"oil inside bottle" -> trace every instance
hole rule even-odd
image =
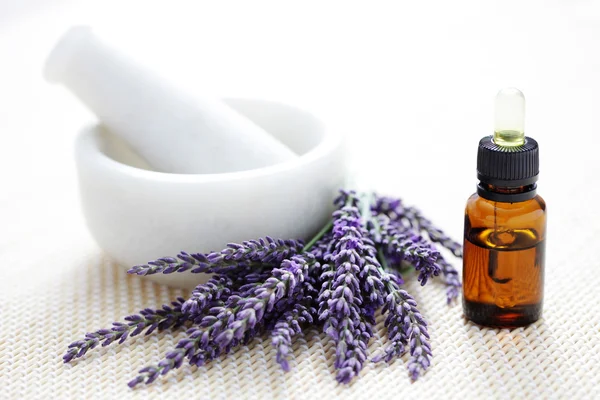
[[[513,327],[526,325],[539,319],[542,309],[543,291],[543,272],[545,243],[534,229],[511,229],[503,230],[499,228],[470,228],[465,231],[464,254],[464,306],[466,317],[474,322],[483,325],[501,327]]]

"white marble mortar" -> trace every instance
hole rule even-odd
[[[307,239],[327,221],[332,210],[332,202],[339,188],[345,184],[346,172],[342,135],[328,128],[319,118],[303,110],[281,103],[251,99],[227,99],[228,104],[280,140],[301,157],[271,166],[246,171],[215,174],[176,174],[151,171],[142,159],[132,151],[123,140],[113,135],[99,124],[82,129],[76,141],[76,156],[82,207],[89,230],[101,248],[126,269],[163,256],[175,256],[179,251],[204,252],[222,249],[226,244],[265,236]],[[148,276],[152,280],[173,286],[190,288],[207,279],[207,275],[186,273]]]

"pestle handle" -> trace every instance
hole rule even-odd
[[[52,51],[46,62],[44,74],[48,81],[63,84],[92,111],[107,128],[122,138],[157,171],[175,173],[221,173],[258,168],[291,160],[297,156],[289,148],[257,125],[219,100],[186,93],[109,46],[96,37],[89,27],[74,27],[67,32]]]

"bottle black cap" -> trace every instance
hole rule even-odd
[[[525,141],[524,145],[511,147],[497,145],[493,140],[493,136],[489,136],[481,139],[478,146],[477,168],[478,178],[482,183],[500,187],[517,187],[531,185],[537,181],[539,172],[539,149],[537,141],[529,137],[525,137]]]

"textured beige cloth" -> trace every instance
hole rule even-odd
[[[408,378],[405,358],[390,365],[368,366],[350,386],[336,385],[333,364],[334,348],[329,340],[314,328],[295,340],[290,373],[284,373],[274,361],[275,353],[268,340],[258,340],[232,354],[203,368],[186,366],[149,386],[131,390],[125,385],[141,367],[158,362],[182,335],[183,331],[158,333],[130,340],[125,344],[96,349],[72,365],[63,365],[61,357],[70,342],[80,338],[87,331],[110,326],[111,322],[146,306],[155,307],[186,293],[126,275],[123,268],[112,263],[92,242],[76,212],[66,210],[76,208],[76,195],[68,190],[60,213],[49,210],[45,221],[37,223],[16,210],[26,210],[30,199],[3,204],[16,212],[4,214],[12,229],[3,231],[0,242],[0,398],[12,399],[31,398],[179,398],[344,398],[349,399],[424,398],[592,398],[600,396],[600,340],[599,293],[600,281],[595,253],[585,250],[598,230],[581,231],[561,252],[549,247],[544,318],[530,327],[510,331],[479,328],[463,319],[460,305],[446,306],[443,284],[434,282],[422,288],[412,282],[407,287],[415,296],[423,313],[429,321],[434,356],[432,368],[414,384]],[[369,350],[374,352],[387,341],[380,317],[375,336]],[[570,219],[570,223],[580,224],[584,221]]]

